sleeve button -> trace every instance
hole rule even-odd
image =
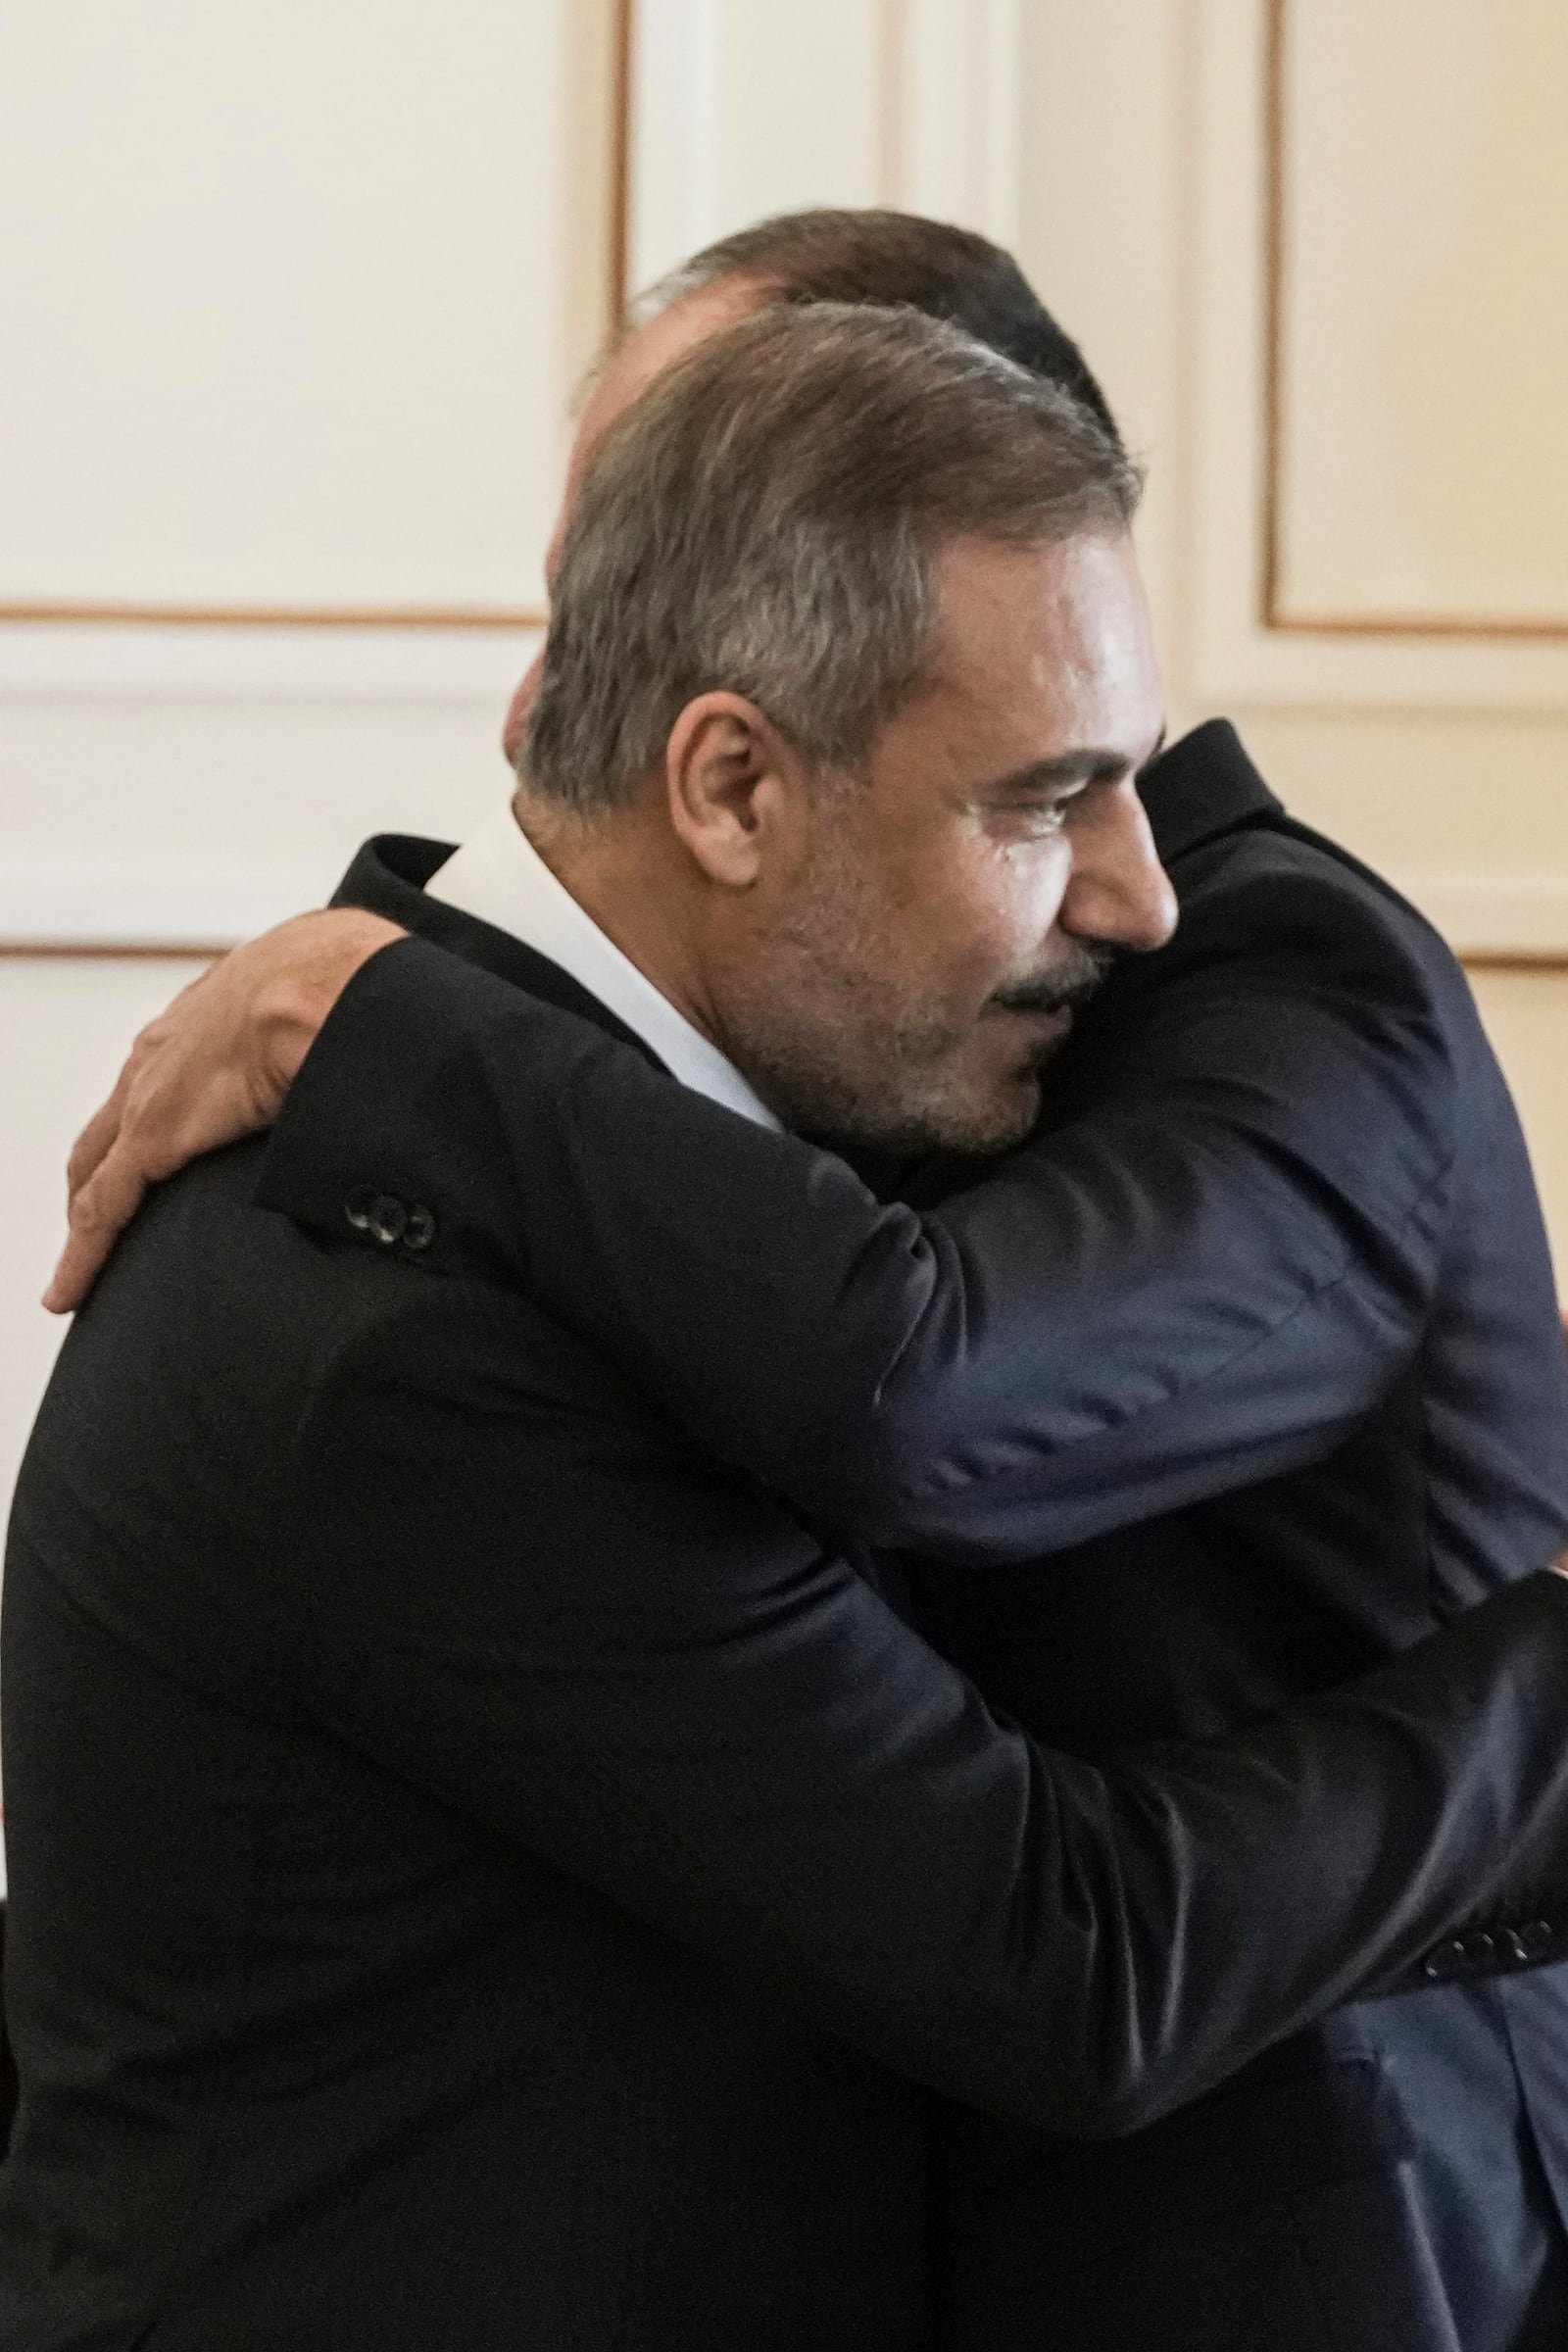
[[[355,1232],[368,1231],[379,1197],[374,1187],[363,1184],[350,1192],[345,1202],[345,1212],[348,1224]]]
[[[419,1203],[411,1203],[409,1207],[402,1237],[405,1250],[411,1252],[422,1251],[428,1248],[435,1237],[436,1221],[429,1208]]]
[[[373,1239],[383,1247],[392,1248],[403,1236],[408,1222],[408,1211],[403,1201],[388,1194],[380,1194],[376,1198],[368,1219],[368,1229]]]
[[[1470,1964],[1464,1941],[1456,1938],[1437,1947],[1423,1964],[1423,1973],[1429,1981],[1436,1983],[1444,1982],[1466,1972]]]

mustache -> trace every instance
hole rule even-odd
[[[1077,948],[1070,959],[1063,960],[1033,980],[995,992],[989,1003],[1002,1009],[1052,1013],[1076,1010],[1087,1004],[1130,951],[1107,945]]]

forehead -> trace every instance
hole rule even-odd
[[[936,653],[930,687],[971,725],[1015,734],[1024,756],[1054,757],[1076,742],[1097,742],[1141,757],[1159,728],[1161,696],[1146,600],[1129,535],[1120,531],[1094,531],[1049,547],[1013,547],[978,539],[960,539],[942,552],[933,568],[938,601]]]

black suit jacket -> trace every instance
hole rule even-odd
[[[1313,1701],[1250,1736],[1094,1767],[1031,1746],[760,1486],[698,1453],[660,1409],[460,1242],[377,1153],[362,1158],[320,1237],[252,1203],[291,1194],[329,1098],[313,1084],[272,1148],[244,1146],[175,1179],[139,1220],[67,1342],[18,1486],[4,1595],[5,1761],[12,1880],[5,1994],[23,2099],[0,2183],[0,2332],[9,2348],[392,2348],[919,2345],[930,2332],[927,2106],[900,2075],[1072,2132],[1125,2129],[1192,2093],[1366,1978],[1410,1964],[1455,1922],[1529,1908],[1565,1859],[1568,1593],[1539,1578],[1348,1695]],[[502,982],[506,1017],[570,988],[511,944],[442,908],[431,925]],[[370,1060],[332,1109],[366,1130],[396,1111]],[[442,1153],[488,1159],[502,1140],[451,1098]]]
[[[3,1980],[5,1905],[0,1902],[0,2159],[4,2154],[9,2138],[16,2097],[15,2070],[3,2026]]]
[[[1568,1380],[1536,1198],[1512,1107],[1451,956],[1381,880],[1289,819],[1219,723],[1168,754],[1150,783],[1150,815],[1183,902],[1178,940],[1120,975],[1053,1072],[1040,1135],[1003,1166],[908,1171],[905,1204],[882,1202],[840,1162],[718,1112],[575,1026],[503,1004],[469,973],[390,957],[368,971],[313,1076],[343,1100],[342,1065],[373,1066],[393,1107],[352,1133],[308,1110],[311,1151],[292,1170],[292,1202],[327,1221],[353,1170],[389,1169],[434,1200],[450,1261],[499,1264],[673,1402],[704,1440],[840,1527],[944,1560],[909,1566],[925,1630],[1029,1727],[1101,1758],[1134,1738],[1215,1733],[1398,1651],[1558,1547],[1568,1533]],[[1515,1918],[1433,1960],[1429,1994],[1346,2013],[1195,2114],[1088,2163],[982,2119],[948,2127],[949,2340],[1031,2343],[1047,2321],[1082,2342],[1249,2343],[1257,2333],[1302,2342],[1520,2344],[1565,2324],[1559,2209],[1568,2180],[1568,2003],[1558,1968],[1505,1982],[1521,1958],[1552,1956],[1551,1923]],[[423,928],[415,883],[439,853],[399,843],[361,865],[360,890]],[[499,1148],[452,1166],[435,1145],[434,1100],[493,1128]]]

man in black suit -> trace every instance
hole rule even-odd
[[[1481,1275],[1496,1268],[1463,1267],[1452,1283],[1451,1079],[1483,1101],[1491,1081],[1436,959],[1410,946],[1403,917],[1347,878],[1337,906],[1320,906],[1324,881],[1320,853],[1291,836],[1224,738],[1190,753],[1169,854],[1187,858],[1196,943],[1182,942],[1160,992],[1117,1024],[1116,993],[1102,1001],[1097,1050],[1081,1038],[1076,1095],[1070,1063],[1058,1066],[1051,1126],[1066,1159],[1053,1191],[1051,1148],[1032,1146],[1022,1172],[952,1212],[970,1288],[961,1377],[950,1342],[955,1295],[941,1251],[950,1225],[892,1216],[826,1164],[717,1117],[654,1080],[637,1057],[615,1056],[563,1023],[561,1041],[522,1006],[493,1006],[485,1047],[522,1035],[535,1055],[546,1113],[553,1066],[569,1073],[574,1104],[592,1121],[603,1089],[615,1112],[650,1087],[644,1204],[661,1211],[662,1167],[678,1170],[675,1198],[689,1205],[689,1118],[708,1114],[716,1136],[704,1134],[704,1181],[736,1213],[708,1229],[709,1266],[744,1283],[747,1254],[741,1246],[758,1201],[788,1204],[785,1224],[768,1223],[769,1246],[808,1287],[816,1243],[827,1244],[832,1280],[802,1293],[803,1329],[817,1334],[814,1352],[783,1359],[765,1385],[777,1427],[753,1430],[757,1384],[735,1370],[736,1391],[710,1402],[726,1363],[723,1331],[702,1313],[703,1282],[664,1288],[666,1266],[644,1247],[615,1250],[589,1213],[586,1239],[615,1256],[615,1287],[583,1309],[611,1326],[597,1337],[638,1360],[655,1362],[695,1421],[710,1413],[731,1454],[761,1454],[761,1468],[790,1492],[906,1541],[1002,1561],[1250,1480],[1252,1520],[1164,1520],[1149,1545],[1149,1573],[1119,1551],[1076,1562],[1078,1613],[1115,1582],[1102,1604],[1119,1642],[1091,1638],[1152,1685],[1142,1699],[1153,1729],[1166,1728],[1161,1714],[1198,1711],[1185,1678],[1196,1667],[1208,1675],[1207,1721],[1266,1706],[1291,1682],[1313,1684],[1353,1669],[1344,1650],[1350,1610],[1303,1655],[1297,1639],[1313,1611],[1305,1607],[1261,1663],[1254,1619],[1209,1655],[1205,1645],[1259,1565],[1282,1562],[1298,1585],[1325,1557],[1325,1531],[1339,1542],[1339,1566],[1366,1580],[1368,1514],[1355,1508],[1343,1441],[1367,1425],[1394,1365],[1409,1364],[1412,1335],[1446,1320],[1459,1326],[1456,1358],[1484,1342],[1490,1374],[1513,1361],[1522,1415],[1513,1458],[1493,1460],[1495,1521],[1439,1546],[1443,1561],[1516,1574],[1530,1559],[1529,1544],[1561,1524],[1551,1476],[1536,1467],[1559,1437],[1550,1419],[1561,1399],[1534,1353],[1541,1324],[1526,1265],[1522,1298],[1494,1312],[1490,1329],[1465,1322]],[[1447,2319],[1437,2294],[1412,2311],[1411,2231],[1401,2227],[1412,2181],[1424,2192],[1431,2151],[1420,2145],[1419,2073],[1413,2082],[1385,2063],[1390,2052],[1420,2054],[1433,2030],[1407,2001],[1360,2014],[1350,2048],[1343,2034],[1315,2052],[1273,2062],[1273,2079],[1233,2095],[1172,2145],[1133,2142],[1087,2178],[1081,2158],[1069,2173],[1040,2144],[960,2120],[953,2129],[949,2340],[1036,2341],[1050,2325],[1090,2341],[1440,2341]],[[1297,1100],[1287,1077],[1266,1106],[1233,1103],[1162,1165],[1145,1155],[1203,1088],[1203,1054],[1211,1080],[1241,1094],[1250,1082],[1239,1076],[1267,1035],[1233,1012],[1226,1037],[1224,992],[1202,999],[1203,971],[1225,956],[1235,979],[1274,986],[1292,1016],[1274,1046],[1304,1050],[1315,1091]],[[491,1189],[464,1190],[470,1165],[453,1169],[427,1264],[580,1227],[583,1162],[547,1162],[526,1216],[500,1215]],[[1108,1690],[1087,1707],[1081,1680],[1039,1654],[1038,1584],[1021,1582],[992,1638],[992,1669],[1000,1689],[1037,1714],[1075,1701],[1078,1738],[1102,1745],[1119,1726]],[[1538,2215],[1534,2241],[1517,2227],[1537,2185],[1533,2152],[1515,2116],[1498,2139],[1495,2108],[1480,2119],[1477,2146],[1490,2162],[1512,2155],[1516,2173],[1495,2201],[1513,2228],[1520,2272],[1513,2312],[1543,2318],[1553,2286],[1549,2239]],[[308,1213],[323,1200],[340,1221],[345,1188],[332,1167],[312,1156],[345,1103],[315,1063],[274,1166],[271,1193]],[[352,1067],[379,1028],[371,1010],[374,992],[411,992],[420,1040],[438,1034],[443,990],[456,1001],[473,992],[454,965],[449,973],[420,968],[405,952],[378,960],[327,1041]],[[471,953],[466,938],[407,883],[424,879],[430,860],[398,851],[406,875],[402,890],[383,860],[360,868],[359,887],[386,910]],[[1212,1207],[1214,1249],[1194,1265],[1172,1260],[1166,1242],[1146,1265],[1137,1256],[1152,1228],[1150,1200]],[[1333,1108],[1342,1121],[1377,1115],[1364,1182],[1341,1152],[1311,1164],[1299,1153],[1299,1133]],[[1442,1380],[1428,1381],[1423,1399],[1448,1411],[1452,1457],[1463,1468],[1498,1400],[1485,1377],[1445,1400]],[[1083,1293],[1119,1308],[1093,1365],[1062,1366],[1061,1325],[1046,1323]],[[419,1151],[417,1101],[379,1122],[373,1149],[367,1138],[362,1103],[348,1119],[362,1167]],[[1209,1348],[1216,1378],[1160,1415],[1130,1405],[1164,1363],[1188,1366]],[[991,1621],[982,1594],[964,1624],[965,1589],[931,1575],[924,1603],[981,1647]],[[1245,961],[1247,929],[1235,923],[1238,881],[1245,912],[1264,894],[1279,920],[1269,968]],[[1212,2282],[1156,2339],[1164,2319],[1147,2281],[1157,2272],[1175,2302],[1170,2263]],[[1518,1150],[1505,1116],[1494,1111],[1471,1167],[1511,1175]],[[1370,1653],[1421,1630],[1365,1603],[1353,1631]],[[1367,1485],[1396,1457],[1408,1422],[1385,1423],[1368,1448]],[[824,1299],[867,1301],[864,1324],[851,1321],[841,1354],[822,1312]],[[1292,2281],[1277,2266],[1307,2221],[1319,2260]],[[406,1211],[387,1191],[361,1204],[367,1230],[385,1235]],[[898,1332],[893,1411],[867,1417],[862,1401],[890,1394],[878,1350]],[[1250,878],[1245,845],[1272,832],[1303,854],[1262,860]],[[1532,1957],[1532,1920],[1494,1936],[1493,1958]],[[572,1269],[535,1250],[529,1277],[573,1294]],[[1301,1516],[1307,1462],[1328,1455],[1316,1523]],[[1164,1612],[1161,1633],[1147,1643],[1127,1640],[1128,1611]],[[1394,2312],[1380,2315],[1374,2298],[1380,2261],[1407,2266],[1396,2272]],[[1020,1207],[1041,1218],[1049,1247],[1044,1268],[1031,1259]],[[1064,1282],[1058,1264],[1064,1208],[1081,1207]],[[1099,1098],[1120,1107],[1097,1142],[1085,1111]],[[1352,998],[1358,1013],[1357,1051],[1335,1056]],[[1149,2225],[1159,2212],[1183,2225],[1175,2251]],[[1480,2051],[1483,2092],[1494,2088],[1496,2035]],[[948,1455],[927,1475],[917,1446],[930,1437]],[[813,1414],[799,1411],[816,1375],[831,1383]],[[388,1044],[392,1059],[417,1079],[418,1052]],[[661,1103],[677,1103],[662,1162]],[[1440,1260],[1452,1288],[1432,1315]],[[699,1344],[682,1348],[660,1298]],[[1112,1052],[1119,1035],[1131,1065],[1124,1082]],[[1047,1387],[1024,1379],[1032,1348]],[[1325,988],[1323,956],[1337,953],[1341,965]],[[1492,2326],[1496,2304],[1477,2301],[1479,2324]],[[1097,875],[1092,848],[1080,877],[1086,889]],[[1007,1287],[1027,1311],[1008,1322]],[[1464,2331],[1458,2341],[1527,2340]],[[860,1288],[834,1289],[847,1268]]]
[[[990,1173],[942,1159],[905,1172],[899,1208],[821,1152],[741,1127],[630,1055],[511,1009],[469,970],[384,966],[307,1070],[306,1144],[291,1196],[321,1224],[355,1165],[398,1165],[459,1233],[510,1253],[516,1278],[678,1410],[703,1441],[826,1521],[903,1554],[920,1627],[1012,1716],[1078,1754],[1106,1760],[1138,1739],[1213,1735],[1396,1653],[1525,1571],[1563,1520],[1565,1424],[1561,1338],[1528,1164],[1504,1088],[1452,960],[1427,926],[1361,867],[1288,819],[1220,725],[1166,754],[1146,785],[1156,839],[1183,900],[1175,943],[1119,970],[1052,1065],[1043,1118],[1026,1146]],[[1496,1974],[1544,1934],[1516,1930],[1435,1954],[1425,1991],[1345,2008],[1171,2122],[1092,2153],[967,2111],[946,2121],[945,2344],[1155,2346],[1553,2344],[1565,2322],[1558,2202],[1568,2188],[1568,1970]],[[507,1148],[450,1172],[441,1163],[421,1063],[470,1126],[491,1119]],[[363,855],[357,889],[416,928],[414,844]],[[391,1107],[368,1121],[339,1116],[349,1067]],[[697,1178],[719,1213],[693,1215]]]

